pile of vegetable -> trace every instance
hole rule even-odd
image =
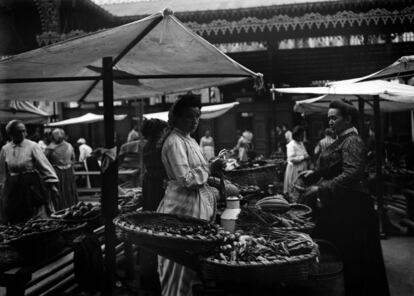
[[[294,212],[287,211],[286,213],[273,213],[263,210],[258,207],[243,207],[238,219],[238,226],[242,229],[248,230],[252,230],[259,228],[265,227],[290,228],[296,228],[298,229],[312,227],[314,226],[309,218],[305,218],[299,215]]]
[[[118,209],[122,212],[126,212],[132,210],[134,210],[138,208],[142,205],[141,200],[141,199],[135,196],[131,196],[127,195],[129,196],[125,196],[118,199]]]
[[[99,214],[100,216],[101,208],[99,204],[95,205],[91,203],[86,203],[81,201],[76,204],[66,209],[56,212],[51,215],[54,218],[68,220],[82,220],[97,217]]]
[[[240,193],[243,195],[251,194],[253,193],[257,193],[261,191],[260,187],[256,185],[245,185],[240,187]]]
[[[255,262],[265,262],[282,259],[293,256],[309,254],[315,249],[316,245],[308,235],[302,233],[278,231],[274,230],[274,231],[261,236],[251,235],[246,235],[241,230],[233,234],[228,232],[223,232],[218,234],[221,238],[221,243],[219,247],[217,247],[213,255],[208,258],[210,259],[216,259],[226,263],[230,263],[240,261],[248,263]]]
[[[217,234],[217,229],[213,226],[209,224],[201,225],[184,225],[178,228],[176,225],[156,224],[148,224],[142,223],[134,227],[138,230],[145,230],[151,233],[165,233],[181,235],[192,235],[209,236],[213,236]]]
[[[20,224],[16,224],[7,226],[5,225],[0,225],[0,244],[6,244],[12,241],[25,237],[42,233],[53,231],[61,228],[61,224],[57,221],[53,220],[35,220]]]

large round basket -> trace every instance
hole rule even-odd
[[[206,221],[183,215],[167,214],[143,211],[145,212],[134,212],[121,215],[114,219],[114,223],[121,231],[123,238],[131,241],[138,245],[153,246],[160,248],[176,249],[196,253],[204,253],[213,249],[219,243],[219,239],[214,234],[180,234],[181,230],[185,228],[202,226],[207,228],[214,229],[213,232],[217,232],[217,227],[213,224]],[[168,229],[171,231],[159,231],[160,228],[164,229]]]
[[[28,234],[22,235],[15,239],[10,240],[8,243],[10,247],[8,250],[10,251],[17,252],[19,259],[27,263],[32,262],[36,262],[41,259],[54,254],[58,251],[63,247],[63,240],[61,236],[61,226],[53,220],[35,220],[30,222],[31,223],[56,223],[49,230],[45,230],[40,232],[35,232]]]
[[[201,273],[205,281],[213,281],[224,284],[247,285],[272,285],[278,282],[293,282],[307,280],[310,272],[313,266],[317,261],[318,251],[316,246],[309,254],[288,257],[284,257],[280,259],[270,261],[250,262],[237,261],[233,262],[227,262],[220,260],[208,258],[202,258],[200,262]]]
[[[268,184],[273,184],[277,179],[277,165],[271,164],[262,166],[249,168],[237,169],[230,171],[225,172],[225,176],[231,181],[240,185],[254,185],[258,186],[262,189],[266,189]]]

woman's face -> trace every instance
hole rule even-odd
[[[339,109],[334,108],[330,108],[328,111],[328,120],[330,128],[334,131],[336,135],[340,135],[342,132],[351,127],[350,120],[350,118],[344,117],[341,113]]]
[[[25,138],[27,135],[27,133],[25,125],[21,123],[20,123],[15,126],[15,127],[12,134],[13,142],[17,144],[21,143]]]
[[[189,107],[185,109],[181,115],[177,117],[176,125],[177,127],[178,128],[184,132],[188,133],[192,133],[197,129],[199,122],[200,114],[201,116],[200,108],[196,107]]]

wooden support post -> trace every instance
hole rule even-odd
[[[359,118],[359,132],[361,136],[364,140],[366,139],[366,135],[364,121],[365,121],[364,117],[365,117],[364,107],[364,103],[365,103],[363,98],[358,96],[358,100]]]
[[[117,164],[116,161],[110,163],[108,168],[102,173],[102,207],[105,223],[105,260],[105,278],[103,286],[103,295],[113,295],[114,279],[114,275],[116,267],[116,250],[115,252],[116,242],[115,227],[112,221],[116,217],[118,210],[117,204],[118,188],[117,186],[118,174]],[[114,113],[113,100],[114,102],[112,67],[112,57],[103,57],[103,88],[104,110],[105,147],[109,149],[115,147],[114,136],[115,130]]]
[[[385,237],[386,235],[384,227],[385,216],[383,198],[384,191],[383,184],[382,164],[383,158],[383,149],[382,134],[379,97],[377,94],[374,98],[374,109],[375,131],[375,137],[376,159],[376,189],[378,210],[379,220],[379,224],[380,236]]]

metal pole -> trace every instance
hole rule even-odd
[[[117,204],[118,189],[117,186],[118,174],[116,161],[110,163],[108,168],[102,173],[102,207],[105,223],[105,257],[104,261],[105,265],[105,275],[103,287],[103,295],[113,295],[114,279],[113,274],[114,276],[116,265],[116,251],[115,253],[116,242],[115,227],[112,221],[116,216],[118,211]],[[103,89],[104,111],[105,146],[108,149],[114,147],[114,135],[115,131],[114,112],[113,101],[114,103],[113,88],[112,65],[112,57],[103,57]]]
[[[366,137],[365,129],[364,124],[364,119],[365,115],[364,110],[364,100],[363,98],[358,96],[358,100],[359,118],[359,132],[362,138],[365,139]]]
[[[382,169],[383,151],[382,134],[380,113],[379,98],[377,94],[374,98],[374,109],[375,131],[375,137],[376,159],[376,189],[378,210],[379,220],[379,230],[381,236],[385,236],[384,221],[385,221],[384,216],[383,190],[383,178]]]

